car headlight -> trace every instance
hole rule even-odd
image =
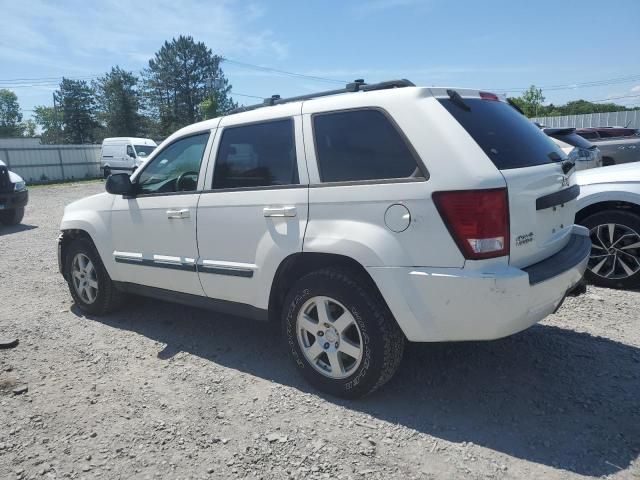
[[[19,181],[14,184],[14,190],[16,191],[20,191],[25,189],[26,187],[26,182],[24,181]]]
[[[576,147],[571,150],[568,156],[568,159],[574,162],[577,161],[592,161],[595,157],[595,152],[590,151],[592,150]]]

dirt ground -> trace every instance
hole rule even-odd
[[[569,299],[557,314],[521,334],[499,341],[410,345],[396,377],[378,392],[360,401],[343,401],[320,394],[302,382],[287,358],[276,327],[152,300],[137,300],[125,310],[102,318],[86,318],[73,307],[67,287],[57,270],[56,239],[65,203],[104,190],[101,182],[34,188],[23,226],[0,228],[0,336],[18,336],[19,347],[0,351],[0,478],[7,478],[201,478],[256,478],[419,479],[442,478],[504,479],[607,477],[618,479],[640,479],[640,293],[589,288],[586,295]]]

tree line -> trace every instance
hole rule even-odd
[[[537,117],[541,117],[584,114],[612,112],[640,109],[637,107],[631,108],[616,104],[612,102],[604,103],[596,103],[585,100],[577,100],[568,102],[563,105],[555,105],[552,103],[548,105],[544,105],[545,98],[542,89],[532,85],[518,97],[511,97],[510,100],[518,106],[528,118]]]
[[[41,142],[49,144],[55,143],[78,144],[101,142],[104,137],[125,136],[139,136],[159,139],[167,136],[182,127],[201,120],[218,116],[237,106],[230,96],[231,87],[221,68],[222,58],[214,54],[203,42],[195,42],[191,36],[181,36],[165,43],[149,62],[147,67],[138,74],[115,66],[107,73],[91,82],[64,78],[53,95],[54,106],[42,105],[34,107],[33,120],[22,121],[22,115],[16,94],[8,90],[0,90],[0,137],[33,136],[38,126],[41,131]]]
[[[231,98],[231,87],[221,68],[223,59],[201,42],[196,42],[191,36],[180,36],[164,43],[139,74],[115,66],[107,73],[91,82],[63,78],[53,96],[54,106],[42,105],[34,107],[33,119],[24,121],[17,96],[10,90],[0,89],[0,137],[34,136],[39,128],[42,143],[66,143],[70,144],[99,143],[104,137],[123,136],[139,136],[157,139],[164,138],[180,128],[201,120],[216,117],[238,106]],[[529,117],[563,115],[630,110],[626,107],[612,103],[595,103],[584,100],[571,101],[563,105],[544,105],[545,98],[541,89],[532,86],[520,96],[509,98]]]

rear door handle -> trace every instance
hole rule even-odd
[[[167,217],[169,219],[182,219],[189,218],[190,214],[189,209],[187,209],[171,210],[171,209],[166,211]]]
[[[285,206],[281,207],[266,207],[262,210],[265,217],[295,217],[297,214],[297,210],[295,206]]]

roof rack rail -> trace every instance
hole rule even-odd
[[[415,86],[415,84],[406,79],[385,81],[373,84],[368,84],[362,79],[357,79],[353,82],[346,84],[345,88],[325,91],[309,94],[286,98],[281,98],[280,95],[273,95],[262,102],[263,103],[240,107],[227,112],[227,114],[233,114],[253,110],[264,107],[288,103],[344,93],[363,91],[370,91]]]

